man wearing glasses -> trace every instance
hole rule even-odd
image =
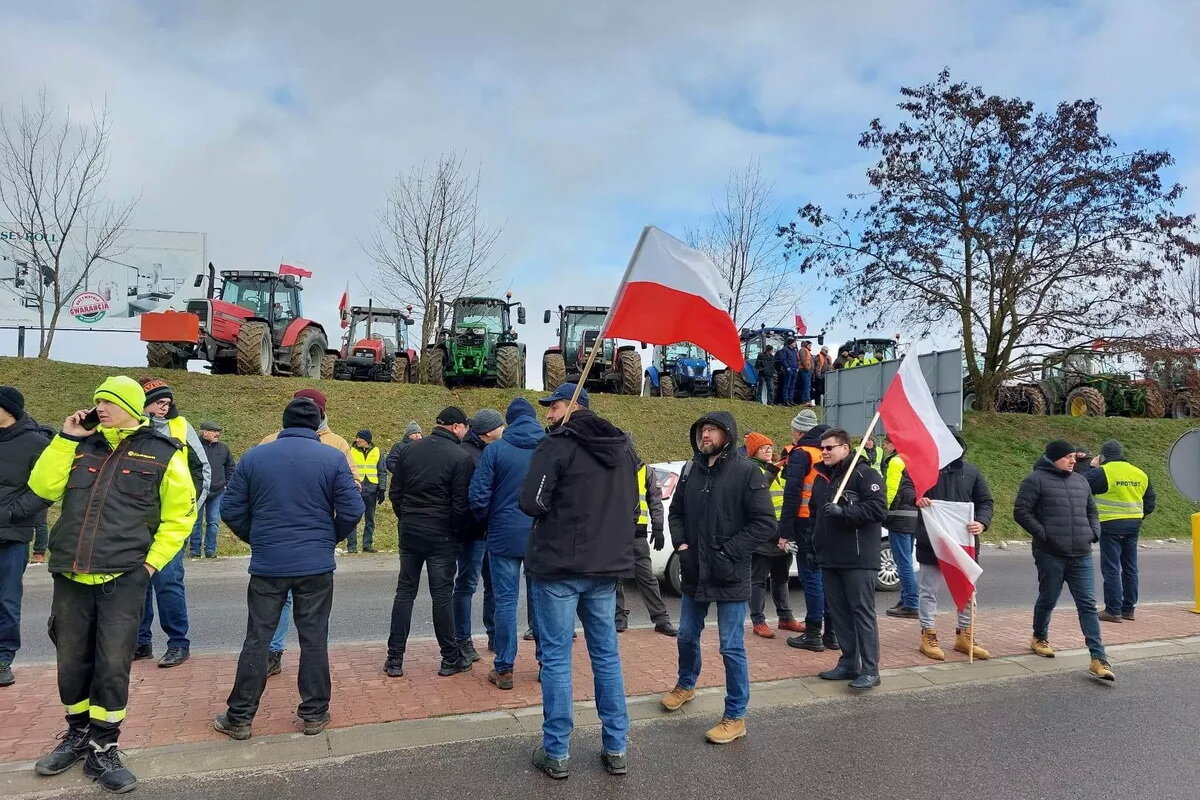
[[[860,460],[853,461],[848,433],[841,429],[830,429],[821,437],[821,459],[812,491],[812,507],[816,510],[813,528],[813,548],[822,576],[827,605],[842,651],[837,667],[819,674],[823,680],[848,680],[853,690],[869,690],[879,685],[879,642],[875,608],[875,578],[880,566],[881,526],[887,515],[887,505],[883,479],[875,469]],[[845,479],[845,490],[838,499],[834,497]]]

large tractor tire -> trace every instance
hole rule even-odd
[[[671,375],[664,374],[660,376],[660,381],[659,396],[666,398],[674,398],[676,395],[676,390],[673,378]]]
[[[1160,419],[1166,416],[1167,411],[1165,394],[1157,382],[1150,380],[1146,380],[1136,384],[1144,393],[1142,412],[1133,415],[1137,417],[1153,419]]]
[[[292,377],[322,378],[322,364],[328,344],[324,333],[314,325],[303,329],[290,349],[289,358]]]
[[[641,395],[641,383],[643,375],[640,354],[633,350],[624,350],[619,355],[619,365],[621,377],[621,384],[619,394],[633,396]]]
[[[545,353],[543,359],[543,390],[550,392],[566,382],[566,370],[565,359],[561,353]]]
[[[445,367],[445,354],[440,348],[434,347],[427,352],[423,361],[425,379],[425,383],[430,385],[445,386],[445,381],[444,373]]]
[[[178,355],[168,344],[159,342],[148,342],[147,347],[147,363],[149,367],[159,369],[185,370],[187,366],[187,360]]]
[[[265,322],[250,321],[241,325],[236,341],[237,365],[237,374],[247,376],[271,376],[273,371],[273,344],[270,328]]]
[[[1193,397],[1189,394],[1185,392],[1179,392],[1173,398],[1170,410],[1170,416],[1175,419],[1188,419],[1193,416],[1196,408]]]
[[[1069,391],[1066,400],[1066,414],[1075,417],[1103,417],[1106,413],[1106,402],[1102,392],[1090,386],[1081,386]]]
[[[524,389],[524,366],[519,348],[515,346],[504,346],[497,349],[496,354],[497,388],[504,389]]]
[[[737,399],[747,401],[755,400],[753,389],[741,373],[727,369],[715,376],[714,383],[715,397],[721,399]]]
[[[338,356],[333,354],[324,354],[321,359],[320,368],[320,377],[324,380],[332,380],[334,377],[334,371]]]
[[[1042,416],[1048,414],[1048,405],[1046,397],[1042,390],[1038,387],[1034,386],[1023,386],[1021,391],[1028,413],[1032,415]]]
[[[410,366],[407,356],[398,356],[393,359],[391,378],[392,382],[399,383],[409,383],[409,372]]]

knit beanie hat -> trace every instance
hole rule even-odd
[[[406,427],[403,438],[407,439],[415,434],[423,434],[423,431],[419,423],[415,421],[410,421]]]
[[[768,445],[773,445],[772,439],[763,434],[758,432],[749,432],[744,438],[747,456],[752,457],[756,454],[761,447]]]
[[[357,432],[356,438],[361,438],[369,444],[373,444],[373,440],[372,433],[369,429],[362,429]]]
[[[152,378],[142,380],[141,387],[145,395],[147,405],[154,402],[165,399],[169,400],[173,400],[173,393],[169,385],[165,380]]]
[[[7,412],[18,420],[24,416],[24,399],[22,394],[15,387],[7,386],[0,386],[0,408]]]
[[[505,418],[507,424],[511,424],[520,418],[526,417],[536,419],[536,412],[533,406],[528,400],[523,397],[517,397],[511,402],[506,411]]]
[[[1102,445],[1100,451],[1101,459],[1106,462],[1116,460],[1123,460],[1125,457],[1123,446],[1118,440],[1107,440]]]
[[[145,415],[144,409],[147,404],[145,393],[139,383],[126,376],[115,376],[107,379],[96,389],[93,395],[93,402],[105,400],[119,406],[136,419],[143,419]]]
[[[304,389],[298,391],[294,394],[294,398],[307,398],[316,404],[322,417],[326,416],[327,399],[325,394],[318,390],[314,389]]]
[[[304,428],[316,431],[320,428],[322,415],[317,404],[309,398],[295,398],[288,404],[283,413],[282,420],[282,428]]]
[[[504,425],[504,419],[498,411],[494,409],[486,408],[476,412],[469,422],[470,430],[478,436],[481,436],[497,429]]]
[[[1075,447],[1065,440],[1060,439],[1049,442],[1045,448],[1045,457],[1051,462],[1056,461],[1068,455],[1076,452]]]
[[[806,432],[810,430],[818,424],[818,420],[814,411],[808,407],[800,411],[793,419],[791,423],[791,428],[796,431],[801,432]]]

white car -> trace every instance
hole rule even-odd
[[[662,492],[664,515],[664,532],[668,546],[659,551],[651,549],[651,560],[653,571],[660,581],[674,593],[679,594],[681,589],[679,560],[677,552],[670,548],[669,510],[672,495],[685,461],[655,463],[650,465],[653,470]],[[882,591],[899,591],[899,577],[895,562],[888,544],[888,531],[883,527],[882,534],[883,545],[880,568],[876,581],[876,589]],[[793,558],[791,566],[791,576],[798,576],[797,564]]]

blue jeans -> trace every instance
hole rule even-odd
[[[809,370],[801,370],[799,374],[800,396],[800,403],[808,403],[812,398],[812,372]]]
[[[289,590],[286,597],[274,635],[269,644],[269,649],[271,652],[282,653],[285,649],[284,642],[289,629],[292,610],[293,599],[291,591]]]
[[[826,612],[823,580],[821,569],[816,565],[815,556],[812,552],[800,552],[796,555],[798,570],[798,577],[802,585],[806,606],[805,620],[806,624],[819,625],[829,620]],[[830,627],[826,625],[826,631],[833,631]]]
[[[900,582],[900,605],[907,608],[918,609],[919,595],[915,571],[913,566],[914,552],[914,534],[889,531],[889,545],[896,564]]]
[[[796,384],[799,370],[794,368],[788,368],[783,370],[782,375],[782,380],[781,403],[787,405],[793,404]]]
[[[479,582],[485,550],[485,540],[476,539],[463,544],[457,559],[457,569],[453,591],[454,632],[456,641],[462,642],[472,639],[472,600]]]
[[[1137,551],[1139,530],[1124,532],[1105,532],[1102,527],[1100,542],[1100,558],[1105,610],[1110,614],[1133,613],[1138,599],[1138,584]]]
[[[774,403],[775,379],[772,375],[764,377],[760,375],[757,380],[756,391],[759,402],[765,405],[769,405]]]
[[[23,576],[28,560],[28,543],[13,541],[0,541],[0,662],[11,663],[21,645],[20,629],[23,586]]]
[[[511,671],[514,667],[518,646],[518,633],[517,620],[523,559],[489,553],[486,559],[490,574],[493,590],[495,612],[494,617],[495,622],[494,641],[495,654],[494,667],[497,672]],[[530,627],[533,628],[533,617],[531,612],[529,618]],[[533,605],[527,597],[527,603],[532,613]],[[529,591],[527,583],[527,596]]]
[[[201,546],[203,542],[203,554],[207,557],[215,557],[220,519],[220,505],[223,491],[209,494],[202,508],[198,510],[197,519],[190,537],[190,554],[198,557],[201,553]]]
[[[167,648],[181,648],[187,651],[191,646],[187,635],[189,627],[184,582],[184,559],[182,548],[174,558],[152,576],[147,587],[144,612],[137,638],[138,645],[148,645],[152,643],[152,625],[154,618],[154,601],[156,597],[161,628],[168,637]]]
[[[730,719],[743,719],[746,715],[750,690],[748,662],[744,644],[744,627],[747,615],[747,603],[743,601],[731,602],[716,602],[718,631],[726,678],[726,693],[724,717]],[[694,689],[701,671],[701,655],[700,640],[710,603],[698,601],[684,593],[681,598],[680,622],[677,639],[678,653],[678,685],[685,689]]]
[[[616,578],[576,577],[562,580],[533,579],[533,601],[538,628],[538,643],[542,665],[541,686],[544,711],[543,730],[543,746],[548,757],[558,760],[568,758],[570,735],[573,729],[572,658],[574,622],[577,615],[581,621],[592,667],[597,711],[601,721],[603,751],[611,755],[625,755],[629,723],[615,621],[616,607]]]
[[[1033,553],[1038,574],[1039,590],[1033,613],[1033,633],[1036,638],[1047,639],[1051,616],[1060,595],[1064,583],[1068,586],[1075,603],[1082,631],[1089,651],[1093,658],[1106,660],[1105,650],[1102,643],[1099,617],[1095,606],[1094,569],[1090,554],[1075,556],[1062,556],[1035,549]]]

